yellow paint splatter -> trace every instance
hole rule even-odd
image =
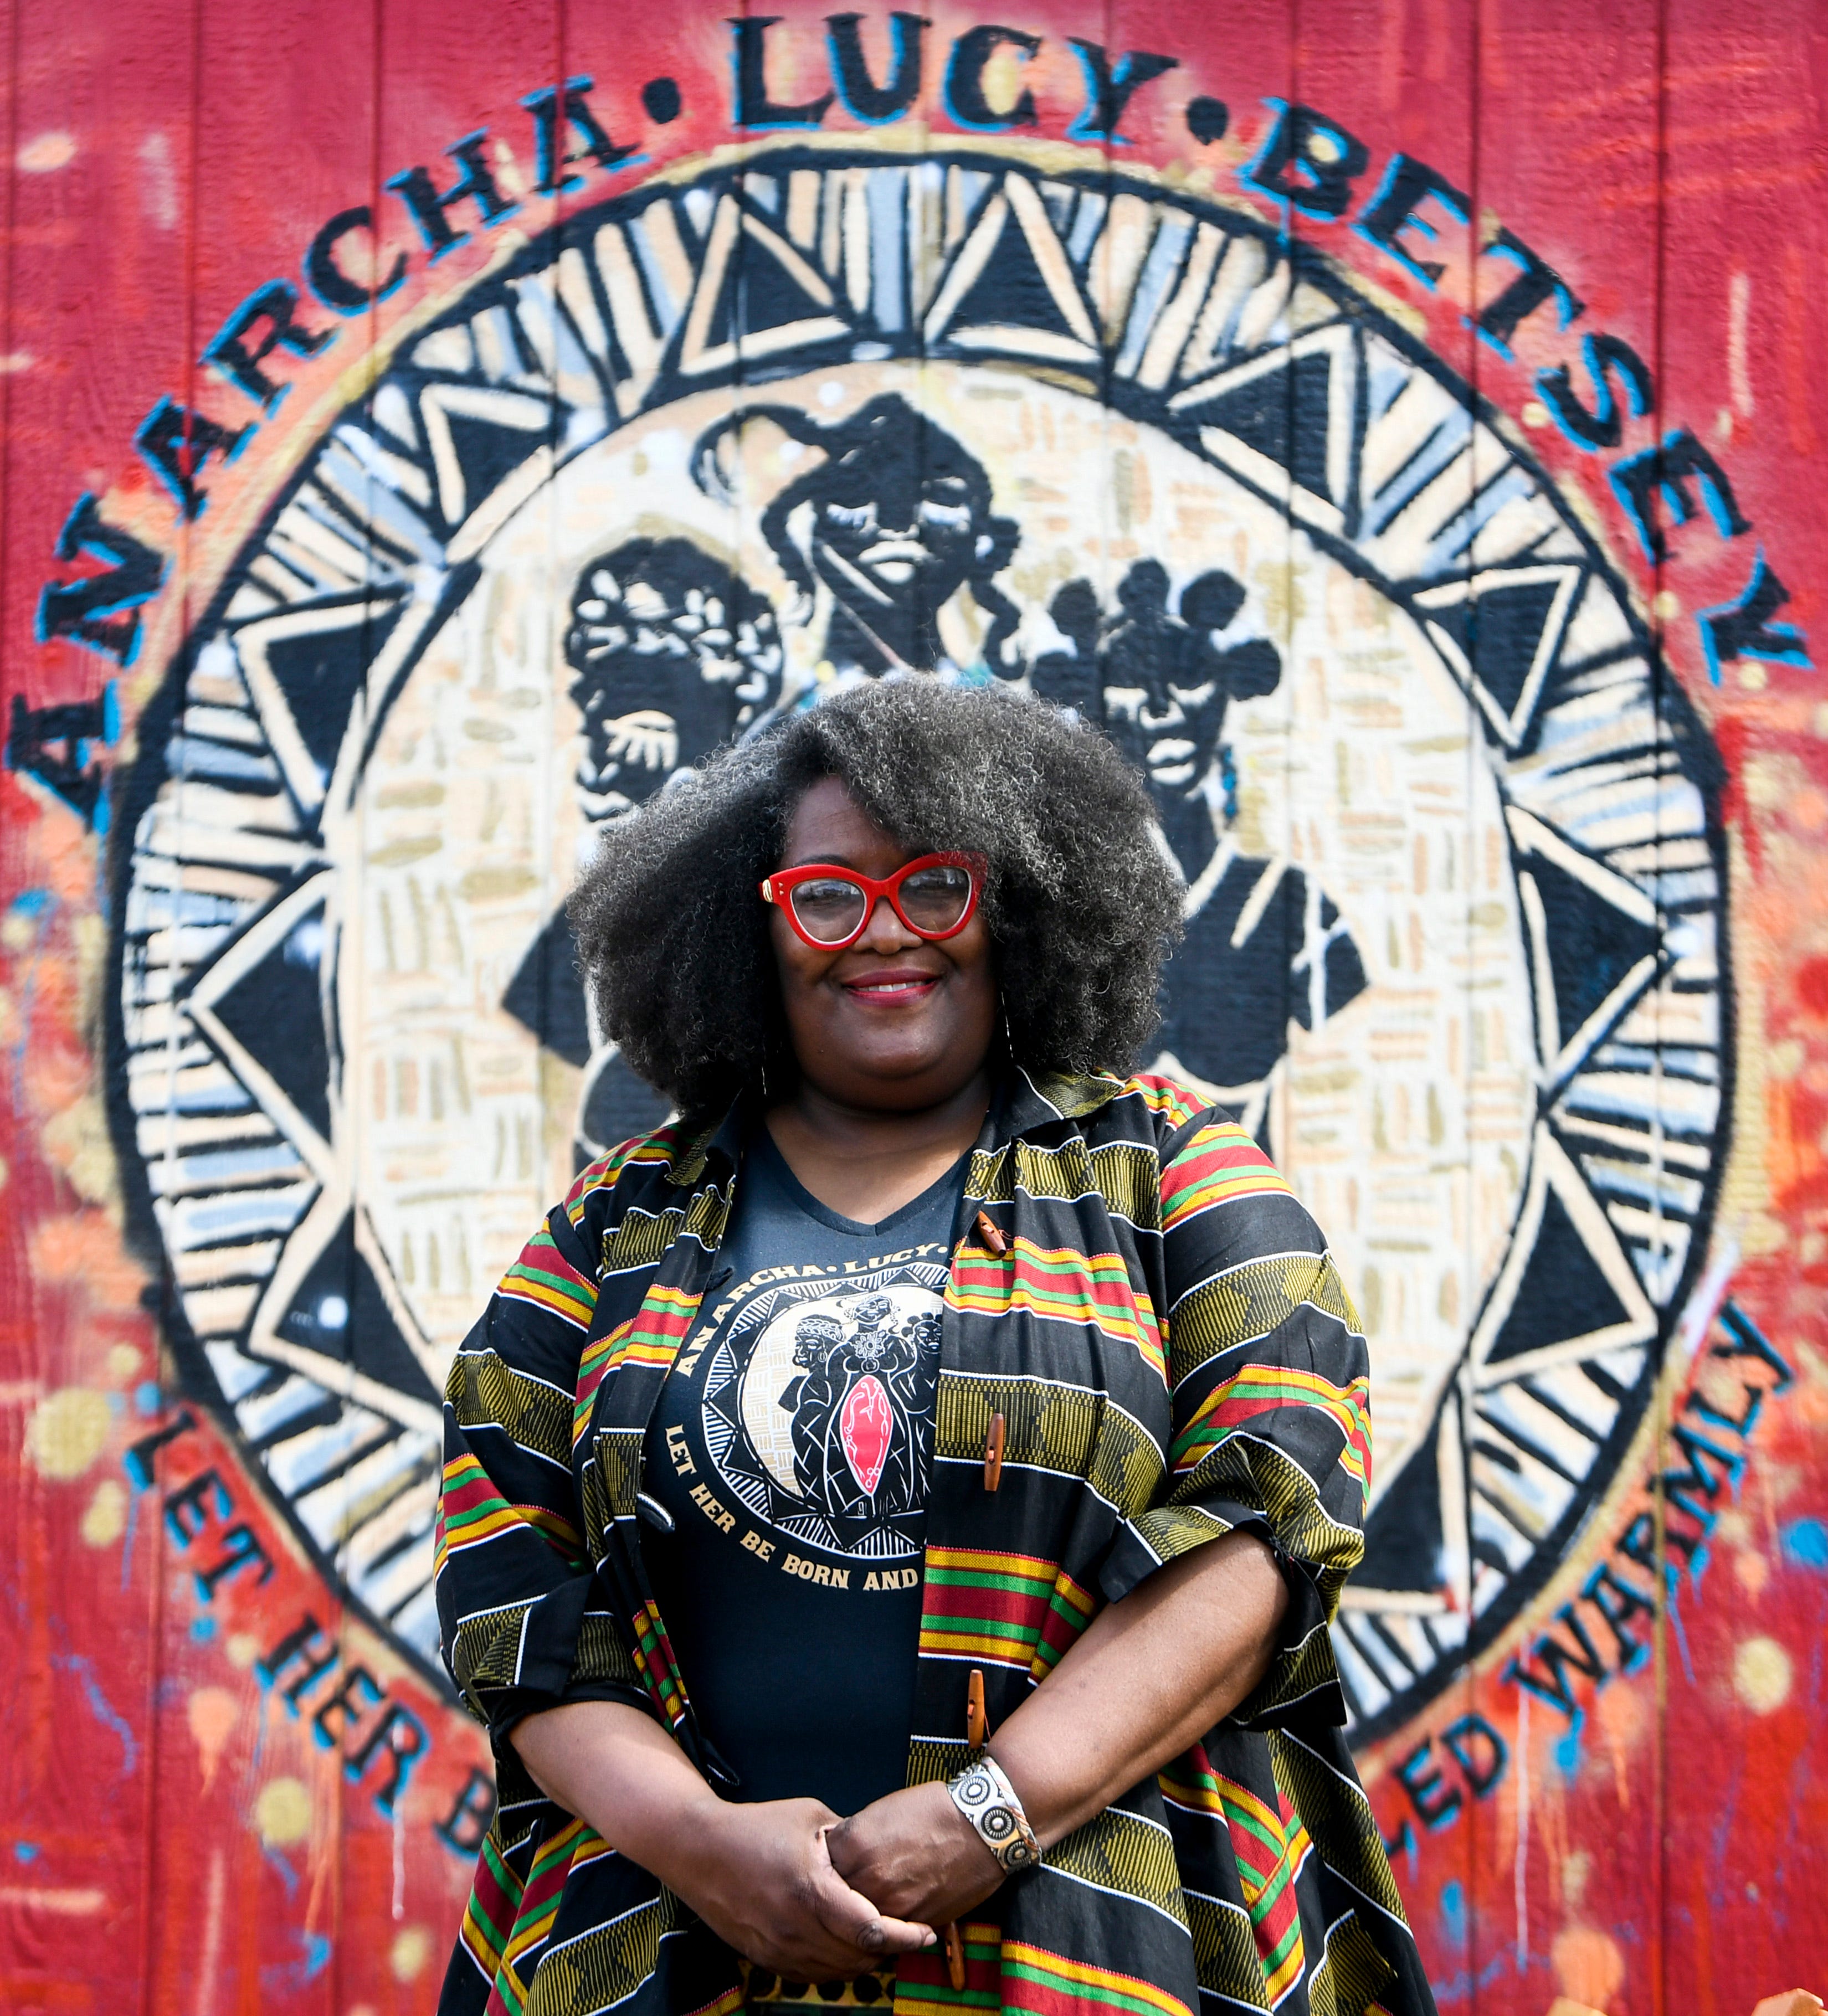
[[[262,1787],[254,1802],[254,1819],[264,1844],[272,1848],[289,1845],[302,1840],[309,1831],[312,1816],[310,1797],[304,1784],[297,1778],[285,1777],[272,1780]]]
[[[117,1215],[121,1207],[118,1172],[101,1097],[92,1090],[72,1101],[43,1125],[39,1137],[48,1155],[64,1172],[80,1197]]]
[[[260,1651],[259,1641],[251,1633],[241,1633],[231,1635],[225,1640],[224,1651],[230,1665],[239,1670],[246,1670],[252,1665]]]
[[[104,1361],[106,1374],[112,1383],[123,1386],[133,1382],[138,1378],[142,1363],[142,1352],[135,1345],[122,1342],[110,1347]]]
[[[395,1978],[403,1983],[416,1978],[423,1971],[431,1954],[431,1941],[428,1931],[424,1926],[414,1925],[403,1928],[394,1940],[390,1955],[391,1969]]]
[[[126,1489],[116,1479],[105,1478],[98,1484],[78,1527],[81,1537],[86,1545],[98,1548],[112,1544],[124,1530],[128,1501]]]
[[[46,1396],[34,1410],[27,1430],[27,1456],[43,1477],[64,1481],[83,1474],[100,1456],[107,1442],[112,1417],[107,1395],[92,1389],[68,1386]]]
[[[1793,1681],[1793,1666],[1788,1653],[1775,1640],[1765,1636],[1743,1640],[1736,1650],[1733,1668],[1733,1688],[1741,1702],[1757,1715],[1769,1714],[1789,1698]]]

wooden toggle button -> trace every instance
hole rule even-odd
[[[1001,1411],[992,1413],[986,1438],[984,1467],[984,1488],[987,1492],[994,1492],[999,1489],[1006,1433],[1005,1417]]]
[[[947,1924],[945,1940],[948,1972],[950,1985],[954,1991],[963,1991],[966,1982],[965,1964],[963,1941],[956,1921]]]
[[[1009,1251],[1009,1240],[985,1211],[980,1209],[975,1215],[975,1228],[983,1244],[993,1255],[1001,1258]]]

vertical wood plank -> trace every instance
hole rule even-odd
[[[1605,493],[1601,456],[1570,440],[1542,401],[1527,403],[1527,375],[1573,359],[1573,380],[1587,396],[1577,347],[1583,329],[1616,331],[1650,359],[1658,340],[1654,205],[1637,226],[1595,234],[1595,207],[1605,215],[1621,183],[1654,182],[1659,61],[1654,6],[1616,9],[1602,38],[1577,11],[1545,10],[1535,45],[1492,9],[1483,17],[1482,203],[1558,268],[1585,311],[1563,335],[1559,306],[1551,299],[1519,325],[1509,345],[1516,361],[1483,345],[1482,367],[1502,405],[1522,412],[1531,447],[1565,487],[1594,499]],[[1528,1796],[1512,1816],[1502,1851],[1509,1863],[1520,1951],[1527,1950],[1533,1981],[1580,2002],[1647,2011],[1660,2007],[1661,1969],[1657,1941],[1662,1840],[1655,1655],[1638,1671],[1604,1681],[1574,1726],[1556,1706],[1513,1683],[1507,1689]],[[1554,1139],[1584,1168],[1599,1116],[1573,1094],[1554,1113]],[[1489,253],[1481,263],[1480,311],[1487,311],[1520,266]],[[1585,1579],[1563,1575],[1565,1591],[1536,1605],[1539,1629],[1561,1643],[1570,1628],[1556,1612]],[[1577,639],[1592,635],[1599,607],[1589,591],[1574,617]],[[1613,563],[1630,568],[1615,517],[1601,511]],[[1521,1656],[1531,1672],[1543,1672],[1539,1643]],[[1631,430],[1631,439],[1653,439],[1653,416]],[[1528,869],[1538,885],[1553,870],[1532,859]],[[1577,1424],[1603,1434],[1604,1421],[1587,1417]],[[1608,1532],[1623,1522],[1608,1512]],[[1607,1643],[1608,1662],[1623,1662]]]
[[[334,36],[323,34],[316,10],[296,5],[254,20],[204,0],[189,19],[195,67],[186,151],[194,167],[183,404],[225,433],[260,427],[230,479],[220,448],[197,466],[196,484],[207,499],[187,532],[185,628],[200,627],[213,602],[240,588],[229,563],[272,487],[270,416],[285,399],[308,406],[359,355],[366,337],[333,318],[299,286],[298,251],[366,180],[371,146],[370,23],[363,10],[344,13]],[[146,1988],[153,2008],[243,2010],[283,1992],[302,2010],[334,2007],[342,1946],[338,1849],[344,1791],[340,1748],[321,1742],[290,1671],[265,1687],[260,1666],[306,1615],[280,1598],[242,1607],[239,1629],[225,1617],[242,1600],[233,1580],[207,1603],[186,1571],[173,1580],[164,1622],[160,1845]],[[241,801],[251,826],[296,832],[276,776],[251,774],[233,725],[253,718],[245,672],[233,655],[198,667],[166,709],[147,718],[148,735],[168,735],[177,815],[207,819],[224,794]],[[297,1377],[249,1359],[247,1377],[224,1381],[248,1431],[285,1467],[318,1428],[286,1402]],[[294,346],[254,356],[273,323],[251,319],[240,356],[224,346],[238,310],[283,275],[283,287],[263,297],[325,344],[323,368],[293,385],[305,365]],[[235,1352],[249,1312],[232,1289],[194,1298],[187,1370],[194,1392],[201,1352]],[[217,1458],[227,1498],[262,1495],[258,1458],[242,1473]],[[327,1590],[312,1592],[309,1615],[334,1643],[341,1607]],[[182,872],[173,895],[207,907],[211,877]],[[230,1129],[220,1139],[187,1140],[186,1154],[234,1152]],[[225,1499],[204,1493],[212,1516],[225,1525]],[[270,801],[271,817],[251,816],[253,797]],[[221,1335],[202,1311],[221,1306]],[[300,602],[312,596],[302,574],[293,584]],[[283,876],[269,884],[269,900],[283,895]],[[188,1049],[209,1056],[193,1030]]]
[[[421,164],[438,197],[472,178],[485,187],[438,213],[463,239],[445,252],[407,334],[384,303],[377,332],[389,384],[369,402],[368,421],[384,445],[409,434],[454,574],[473,563],[477,581],[426,645],[370,741],[346,857],[347,932],[359,918],[360,985],[344,998],[352,1028],[346,1115],[354,1146],[354,1203],[433,1365],[442,1367],[545,1208],[569,1182],[568,1112],[553,1113],[541,992],[516,1016],[506,1010],[514,980],[563,893],[553,869],[554,834],[572,800],[554,726],[564,602],[553,573],[554,492],[550,482],[510,503],[507,482],[554,462],[560,432],[549,291],[536,279],[515,286],[504,273],[515,249],[550,229],[554,200],[540,188],[535,121],[520,100],[563,85],[561,16],[554,0],[456,8],[383,0],[375,78],[383,258],[402,245],[417,265],[432,249],[398,178]],[[343,1833],[347,1998],[427,2010],[435,2003],[472,1872],[433,1832],[449,1794],[427,1788],[385,1815],[351,1787]],[[371,1631],[346,1633],[376,1672],[385,1672]],[[409,1166],[420,1174],[413,1193],[399,1195],[392,1172]],[[434,1744],[457,1733],[446,1709]]]
[[[1819,458],[1821,383],[1796,365],[1822,340],[1823,293],[1797,281],[1820,266],[1828,234],[1806,131],[1819,135],[1819,107],[1797,81],[1818,71],[1824,44],[1820,11],[1772,0],[1730,13],[1671,0],[1664,8],[1657,218],[1662,310],[1656,362],[1666,471],[1687,470],[1698,506],[1686,524],[1666,491],[1655,608],[1665,653],[1664,732],[1672,744],[1705,722],[1743,788],[1784,777],[1765,806],[1720,805],[1732,880],[1734,1020],[1721,1047],[1742,1138],[1762,1143],[1762,1166],[1775,1174],[1807,1139],[1789,1084],[1766,1060],[1809,1024],[1789,946],[1812,941],[1819,908],[1805,895],[1807,830],[1796,816],[1815,769],[1809,685],[1794,668],[1802,639],[1819,634],[1806,581],[1828,528],[1828,501],[1810,473]],[[1822,1515],[1817,1456],[1801,1460],[1787,1393],[1764,1391],[1729,1329],[1716,1324],[1696,1362],[1689,1393],[1673,1388],[1664,1463],[1681,1473],[1697,1446],[1725,1444],[1725,1421],[1747,1421],[1744,1471],[1697,1504],[1707,1526],[1705,1554],[1688,1558],[1697,1526],[1673,1488],[1664,1497],[1673,1608],[1664,1660],[1667,1825],[1662,1917],[1666,2008],[1722,2016],[1804,1979],[1823,1921],[1818,1885],[1806,1878],[1824,1763],[1817,1674],[1823,1585],[1792,1539]],[[1805,1323],[1790,1250],[1748,1253],[1734,1273],[1731,1304],[1783,1350]],[[1753,583],[1765,583],[1765,635],[1714,612],[1745,609]],[[1679,1029],[1685,1003],[1672,988],[1660,1006],[1664,1026]],[[1732,501],[1695,481],[1710,457]],[[1798,1193],[1779,1178],[1769,1204],[1782,1217]],[[1671,857],[1686,822],[1673,802],[1665,819]],[[1772,575],[1792,599],[1779,609],[1769,600]],[[1621,193],[1645,216],[1642,183]]]
[[[1474,1705],[1466,1670],[1452,1671],[1484,1587],[1475,1478],[1480,1433],[1466,1376],[1441,1377],[1462,1349],[1515,1208],[1494,1140],[1480,1139],[1480,1107],[1498,1106],[1514,1138],[1523,1060],[1487,1041],[1493,953],[1509,940],[1474,920],[1502,908],[1505,862],[1484,725],[1462,673],[1457,675],[1413,598],[1434,596],[1464,613],[1473,598],[1479,359],[1461,317],[1469,296],[1481,134],[1475,93],[1476,18],[1471,4],[1314,5],[1298,6],[1300,101],[1337,116],[1371,157],[1353,189],[1350,261],[1451,376],[1404,376],[1388,337],[1365,342],[1357,538],[1390,601],[1360,589],[1329,597],[1329,736],[1338,769],[1344,901],[1356,909],[1383,1028],[1353,1045],[1371,1123],[1361,1136],[1366,1183],[1354,1283],[1371,1345],[1379,1506],[1416,1508],[1372,1550],[1336,1636],[1361,1691],[1404,1693],[1412,1661],[1429,1672],[1433,1697],[1375,1752],[1379,1806],[1406,1908],[1432,1977],[1444,1994],[1484,2008],[1487,1959],[1504,1935],[1485,1845],[1488,1816],[1443,1732],[1462,1733]],[[1405,1011],[1428,1021],[1435,1040],[1421,1057],[1390,1047]],[[1334,250],[1340,227],[1296,207],[1299,236]],[[1397,826],[1401,844],[1380,859],[1367,816]],[[1396,736],[1375,734],[1376,716],[1394,708],[1403,723]]]
[[[80,1978],[105,1942],[112,1990],[130,2005],[139,1997],[156,1782],[160,1539],[155,1507],[124,1480],[121,1452],[159,1408],[161,1369],[137,1268],[120,1255],[101,1168],[74,1164],[74,1150],[101,1114],[103,1087],[85,1048],[78,1003],[94,970],[92,909],[101,866],[90,799],[71,779],[74,806],[19,772],[0,780],[13,1000],[27,1003],[7,1157],[10,1253],[3,1292],[10,1381],[30,1397],[11,1415],[5,1468],[20,1609],[21,1740],[9,1748],[7,1790],[13,1811],[33,1816],[13,1859],[24,1894],[8,1913],[0,1999],[26,2005]],[[96,703],[121,666],[63,637],[39,645],[32,629],[54,542],[75,498],[117,465],[122,398],[151,398],[182,364],[181,271],[171,261],[187,193],[182,153],[135,159],[151,139],[115,64],[135,59],[183,106],[187,44],[157,9],[116,25],[16,0],[7,18],[8,305],[3,632],[5,704],[11,707]],[[165,514],[157,509],[133,518],[139,535],[171,549]]]

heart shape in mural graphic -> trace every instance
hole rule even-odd
[[[884,1385],[873,1375],[865,1375],[847,1392],[840,1409],[839,1423],[842,1443],[848,1463],[861,1490],[873,1497],[889,1453],[893,1422],[892,1404]]]

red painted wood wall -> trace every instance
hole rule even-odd
[[[315,1349],[300,1323],[361,1327],[430,1360],[570,1165],[590,1061],[502,1019],[503,990],[564,892],[579,724],[559,635],[594,513],[688,518],[715,545],[654,386],[697,401],[692,426],[746,398],[847,411],[873,370],[952,416],[1027,542],[1008,576],[1037,654],[1066,561],[1020,569],[1056,537],[1108,601],[1138,556],[1165,556],[1174,591],[1210,559],[1240,574],[1287,669],[1233,758],[1239,833],[1307,867],[1357,933],[1369,977],[1325,1032],[1293,1027],[1270,1093],[1278,1153],[1346,1243],[1383,1380],[1373,1403],[1403,1463],[1340,1657],[1357,1708],[1361,1763],[1444,2010],[1748,2011],[1778,1987],[1821,1984],[1828,1755],[1828,20],[1809,0],[1032,0],[930,10],[918,92],[873,124],[834,81],[824,14],[796,0],[734,27],[727,7],[471,0],[0,5],[0,1498],[9,1740],[0,1751],[0,2004],[12,2011],[384,2012],[429,2010],[491,1796],[481,1736],[426,1664],[413,1550],[429,1544],[416,1402],[360,1385],[296,1384]],[[1000,190],[1004,308],[886,305],[869,176],[925,159],[934,254]],[[337,1113],[317,1132],[228,968],[303,961],[344,902]],[[804,297],[792,343],[731,351],[709,295],[710,218],[739,171],[759,177],[746,268]],[[359,630],[443,593],[468,638],[447,689],[385,693],[319,639],[327,607]],[[282,1307],[279,1269],[312,1201],[335,1196],[383,1258],[331,1256],[355,1286]],[[351,536],[323,459],[336,426],[395,459],[366,466],[373,536]],[[788,619],[778,555],[748,500],[721,506],[724,543]],[[337,746],[363,707],[371,780],[330,832]],[[1445,469],[1464,499],[1431,524],[1432,562],[1398,494]],[[619,254],[597,236],[670,177],[667,229],[629,225]],[[332,869],[332,910],[245,937]],[[874,77],[889,75],[886,11],[862,17]]]

